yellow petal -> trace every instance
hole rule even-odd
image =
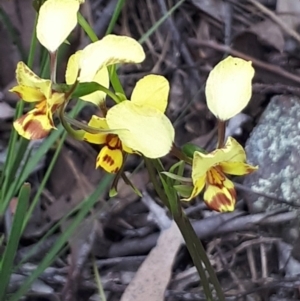
[[[82,100],[90,102],[96,105],[97,106],[101,105],[105,99],[106,95],[107,94],[101,91],[97,91],[92,93],[91,93],[80,98],[82,99]],[[97,72],[92,81],[98,83],[107,88],[109,87],[109,76],[108,71],[106,67],[103,67]]]
[[[107,35],[102,39],[87,46],[83,49],[79,65],[81,70],[80,75],[80,82],[88,82],[92,81],[94,77],[98,70],[105,66],[121,63],[138,63],[142,62],[145,58],[145,54],[143,48],[137,41],[132,38],[124,36],[111,35]]]
[[[221,167],[223,172],[227,174],[234,175],[244,175],[249,174],[257,170],[259,168],[248,164],[240,162],[223,162],[221,163],[220,162],[220,167]]]
[[[59,46],[63,43],[74,28],[77,23],[77,14],[80,5],[79,1],[73,0],[47,0],[41,7],[39,13],[37,24],[37,37],[40,42],[49,52],[53,52],[57,50]]]
[[[86,132],[83,139],[88,142],[95,144],[105,144],[108,133],[101,133],[93,134]],[[88,124],[89,126],[100,129],[108,129],[108,126],[105,118],[103,118],[93,115],[91,119]]]
[[[47,107],[53,114],[65,101],[65,94],[63,93],[54,92],[48,100],[47,98]]]
[[[224,160],[222,161],[235,162],[246,162],[246,154],[244,149],[234,138],[230,137],[229,136],[226,142],[226,143],[222,149],[220,149],[224,151],[223,157],[224,155]]]
[[[70,85],[74,84],[78,76],[79,66],[79,62],[82,52],[83,51],[78,51],[70,57],[68,61],[66,73],[66,83]],[[102,67],[104,68],[99,69],[95,76],[90,80],[97,83],[98,83],[107,88],[109,87],[109,76],[108,71],[106,67]],[[101,91],[97,91],[92,93],[85,96],[81,97],[82,100],[91,102],[98,106],[105,100],[106,94]],[[81,79],[80,82],[83,82],[83,79]]]
[[[119,149],[110,149],[109,147],[105,146],[101,149],[101,150],[97,158],[96,164],[96,168],[101,167],[106,171],[110,173],[117,173],[120,169],[123,163],[123,155],[121,150]]]
[[[183,201],[189,201],[197,196],[203,189],[205,185],[206,175],[201,176],[203,177],[197,178],[197,179],[194,184],[193,190],[190,197],[186,199],[183,199]]]
[[[27,139],[32,140],[40,139],[46,137],[49,133],[51,129],[55,128],[52,119],[49,119],[49,118],[44,112],[37,109],[34,109],[29,112],[18,119],[14,121],[14,127],[18,134],[22,136]]]
[[[227,178],[225,176],[219,169],[213,168],[207,173],[207,182],[206,189],[204,195],[204,200],[208,207],[216,211],[223,212],[233,211],[235,207],[236,199],[236,192],[233,183]]]
[[[70,56],[68,61],[66,70],[65,79],[67,84],[69,85],[73,85],[77,79],[79,70],[79,62],[82,51],[80,50],[74,54]]]
[[[208,154],[204,154],[196,151],[194,154],[193,161],[192,175],[193,183],[199,178],[203,176],[210,168],[214,166],[219,165],[224,162],[239,162],[244,163],[246,160],[246,156],[245,152],[243,148],[236,140],[231,137],[229,137],[224,147],[220,149],[216,149],[216,150]]]
[[[32,88],[39,89],[41,93],[45,95],[45,98],[49,98],[51,95],[51,86],[52,84],[50,80],[48,80],[42,79],[33,72],[27,65],[22,62],[18,62],[16,70],[16,78],[19,85],[22,86],[30,87]]]
[[[36,102],[43,101],[45,100],[45,96],[39,89],[31,87],[26,86],[18,85],[9,90],[10,92],[14,92],[15,93],[22,99],[27,102]]]
[[[134,103],[140,105],[146,105],[154,107],[164,113],[166,109],[167,105],[169,90],[169,83],[165,77],[157,75],[148,75],[138,81],[132,93],[131,100]]]
[[[128,131],[121,131],[118,135],[123,144],[137,152],[138,152],[149,158],[158,158],[164,156],[170,152],[174,138],[174,129],[169,119],[158,110],[152,107],[144,106],[139,106],[129,101],[124,101],[112,107],[108,112],[106,117],[108,125],[110,129],[124,129]]]
[[[208,107],[213,114],[218,118],[222,120],[227,120],[234,116],[243,110],[250,100],[252,93],[252,80],[254,76],[254,71],[251,61],[246,61],[242,59],[229,56],[216,65],[210,73],[207,79],[205,93]]]

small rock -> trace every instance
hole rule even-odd
[[[277,198],[283,199],[289,203],[300,205],[300,99],[294,96],[280,95],[273,97],[252,133],[246,144],[246,150],[248,163],[260,166],[257,171],[245,177],[244,184],[255,191],[271,195]],[[250,208],[255,212],[259,212],[268,211],[281,208],[295,209],[287,204],[252,194],[244,196]]]

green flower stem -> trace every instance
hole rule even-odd
[[[85,19],[79,12],[77,15],[78,22],[79,24],[88,36],[92,42],[94,42],[98,41],[98,38],[89,24]]]
[[[192,165],[192,159],[187,156],[182,152],[180,148],[178,148],[174,143],[173,146],[170,152],[173,155],[178,158],[178,159],[183,161],[190,165]]]
[[[70,136],[77,140],[83,140],[83,139],[85,132],[84,130],[74,130],[68,123],[65,118],[65,109],[72,94],[75,90],[78,84],[78,81],[76,81],[69,91],[65,94],[65,103],[60,107],[58,112],[59,118],[63,126]]]
[[[59,155],[64,144],[67,134],[68,133],[64,132],[55,150],[54,154],[51,159],[51,161],[47,168],[46,173],[45,173],[37,191],[31,203],[23,222],[22,231],[22,233],[25,229],[28,223],[37,204],[49,178],[57,161]]]
[[[28,57],[27,62],[28,67],[31,68],[33,67],[34,60],[36,48],[37,43],[36,30],[37,22],[38,18],[38,14],[36,12],[35,16],[35,20],[34,24],[33,29],[31,40],[30,48]]]
[[[204,248],[200,240],[197,236],[188,218],[184,212],[181,207],[180,202],[176,193],[172,194],[171,193],[167,194],[161,187],[156,177],[155,166],[158,172],[164,171],[158,166],[162,166],[157,162],[151,161],[145,157],[145,163],[149,173],[150,179],[157,193],[162,201],[170,210],[176,223],[182,234],[185,241],[190,254],[198,272],[203,286],[204,292],[208,301],[214,301],[209,285],[209,283],[202,264],[204,264],[209,276],[212,283],[213,284],[219,301],[225,301],[225,298],[223,292],[216,275],[213,269],[207,256]]]
[[[22,235],[22,222],[26,213],[29,202],[30,194],[30,186],[28,183],[23,185],[21,189],[18,197],[18,201],[16,211],[13,218],[12,227],[8,237],[7,243],[5,246],[4,251],[2,251],[0,263],[0,300],[5,300],[6,290],[10,280],[10,275],[11,275],[15,257],[18,247],[20,239]]]
[[[223,148],[225,139],[226,123],[227,122],[219,119],[218,120],[218,141],[217,148]]]
[[[156,177],[156,170],[154,166],[153,165],[154,162],[147,158],[144,158],[144,161],[149,174],[150,180],[152,183],[159,197],[166,207],[170,210],[170,204],[163,189],[161,187]],[[157,165],[156,163],[155,165]]]
[[[19,147],[17,151],[17,140],[19,136],[13,127],[12,130],[9,141],[7,157],[5,161],[2,174],[0,178],[0,187],[1,185],[0,198],[1,203],[0,210],[0,218],[8,204],[3,203],[8,190],[11,182],[15,176],[17,170],[23,157],[23,155],[27,148],[29,141],[21,137],[19,141]],[[35,21],[32,34],[31,41],[30,49],[27,61],[27,65],[32,68],[34,60],[37,41],[36,34],[36,28],[38,13],[35,16]],[[24,101],[20,100],[17,104],[14,119],[15,120],[21,116],[23,112],[24,106]]]
[[[53,52],[49,52],[50,58],[50,78],[52,83],[55,84],[56,82],[57,65],[57,51]]]
[[[107,94],[111,99],[115,101],[116,104],[120,103],[121,101],[117,95],[113,92],[107,88],[100,84],[99,85],[99,90]]]
[[[117,66],[115,65],[112,65],[108,66],[109,75],[112,86],[115,92],[117,92],[121,94],[125,95],[125,92],[123,88],[119,78],[117,74]]]
[[[123,7],[125,3],[125,0],[119,0],[115,8],[111,19],[105,34],[106,35],[110,34],[113,30],[120,14]]]

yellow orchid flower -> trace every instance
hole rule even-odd
[[[212,209],[220,212],[233,211],[235,207],[236,199],[236,192],[233,183],[227,178],[225,174],[234,175],[245,175],[254,171],[258,168],[245,163],[246,161],[246,155],[244,149],[236,140],[231,137],[229,137],[224,147],[216,150],[208,154],[204,154],[198,151],[194,152],[192,171],[192,178],[194,187],[191,196],[186,201],[190,200],[198,195],[203,189],[205,186],[204,200],[208,206]]]
[[[50,52],[55,52],[62,43],[66,40],[68,36],[75,27],[77,23],[77,13],[79,9],[80,4],[85,1],[79,0],[46,0],[41,7],[39,13],[36,30],[37,32],[37,37],[41,44]]]
[[[108,35],[102,39],[87,46],[82,50],[78,51],[73,55],[70,58],[67,65],[66,78],[66,84],[73,84],[77,79],[81,82],[96,82],[107,88],[109,87],[109,77],[107,69],[107,66],[114,64],[125,63],[141,63],[145,58],[145,54],[141,45],[134,39],[126,36]],[[91,102],[98,106],[105,98],[106,94],[101,91],[97,91],[80,98],[83,100]]]
[[[17,63],[16,76],[18,85],[13,88],[9,91],[18,94],[20,98],[27,102],[36,102],[35,108],[30,111],[18,119],[14,121],[14,126],[19,135],[23,136],[24,138],[33,140],[43,138],[48,135],[49,131],[55,127],[53,122],[52,115],[65,101],[65,94],[52,91],[52,84],[50,80],[41,79],[30,69],[22,62]]]
[[[225,121],[231,118],[243,110],[250,100],[252,93],[252,80],[254,76],[254,69],[251,61],[246,61],[242,59],[229,56],[220,62],[213,68],[208,77],[205,90],[208,108],[218,119]]]
[[[109,172],[113,173],[118,171],[121,167],[123,163],[123,151],[129,153],[137,153],[149,158],[158,158],[167,154],[171,149],[174,139],[174,129],[170,121],[164,114],[166,108],[169,91],[169,83],[163,76],[153,75],[148,75],[138,81],[132,93],[131,101],[125,100],[109,109],[107,113],[106,119],[93,116],[89,124],[91,127],[103,129],[115,130],[114,133],[85,134],[84,139],[90,143],[101,144],[105,145],[100,152],[97,158],[96,168],[100,166]]]

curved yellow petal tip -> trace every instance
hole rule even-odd
[[[208,107],[215,116],[221,120],[228,120],[243,110],[250,100],[252,93],[252,80],[255,72],[251,61],[248,61],[230,56],[217,64],[210,73],[207,80],[205,91]]]
[[[9,90],[9,92],[11,92],[16,93],[19,97],[21,99],[28,102],[37,102],[45,100],[45,96],[39,89],[27,86],[18,85]]]
[[[88,82],[92,80],[99,69],[103,68],[102,67],[120,63],[141,63],[145,59],[145,55],[144,51],[142,47],[137,41],[132,38],[126,36],[108,35],[102,39],[87,46],[83,49],[79,64],[81,71],[79,79],[82,82]]]
[[[49,52],[53,52],[57,50],[59,46],[63,43],[74,28],[77,23],[77,14],[81,1],[77,0],[47,0],[41,7],[39,13],[37,24],[37,37],[40,42]]]

